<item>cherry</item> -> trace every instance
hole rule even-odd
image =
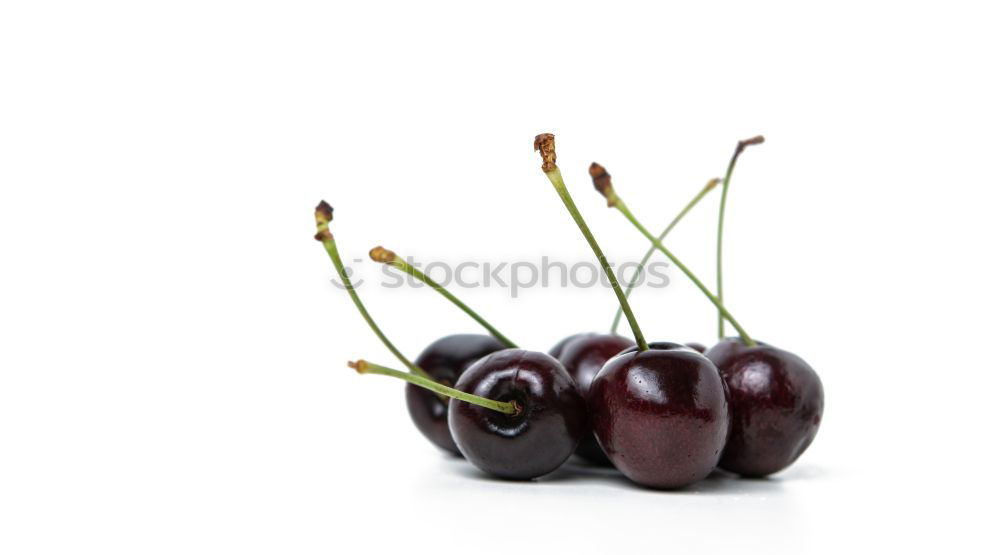
[[[542,134],[535,138],[535,148],[541,152],[543,163],[542,168],[601,264],[635,337],[635,346],[609,360],[593,380],[588,397],[588,410],[598,442],[613,464],[628,477],[639,484],[656,488],[676,488],[688,485],[707,476],[718,462],[728,429],[728,412],[723,383],[718,371],[708,359],[691,349],[672,343],[647,344],[623,292],[606,258],[572,200],[557,166],[553,134]],[[624,211],[624,204],[615,195],[608,177],[601,189],[611,205]],[[565,359],[578,339],[562,345],[561,357]],[[655,245],[659,241],[650,235]],[[678,267],[683,266],[672,257]]]
[[[635,347],[635,342],[623,336],[593,333],[581,333],[571,337],[562,348],[554,347],[549,354],[554,356],[560,361],[577,384],[582,394],[586,395],[589,390],[591,382],[606,362],[629,347]]]
[[[582,337],[589,335],[590,334],[585,332],[583,333],[579,333],[568,336],[561,340],[547,352],[552,357],[559,359],[564,349],[568,343]]]
[[[506,348],[500,341],[491,336],[476,334],[457,334],[444,337],[430,344],[416,359],[416,365],[425,370],[432,379],[444,385],[454,385],[467,368],[484,356]],[[412,420],[420,432],[435,445],[444,450],[459,455],[461,454],[452,437],[448,427],[448,403],[439,396],[425,389],[408,383],[405,392],[408,410]]]
[[[719,465],[722,469],[750,477],[762,477],[781,471],[795,462],[815,438],[821,421],[824,405],[823,387],[818,375],[804,360],[794,354],[760,342],[749,348],[738,338],[726,338],[711,348],[706,355],[718,368],[728,387],[732,418],[730,434]]]
[[[507,349],[486,356],[469,367],[459,378],[454,389],[415,375],[360,361],[348,364],[362,374],[378,374],[396,377],[452,398],[449,403],[448,418],[451,434],[462,454],[476,467],[497,477],[514,480],[530,480],[554,471],[570,457],[586,429],[585,402],[572,379],[558,361],[546,354],[516,349]]]
[[[566,369],[577,385],[582,395],[586,398],[588,394],[593,380],[606,362],[627,348],[635,346],[635,342],[623,336],[592,333],[581,333],[569,337],[553,347],[549,354],[555,356]],[[611,462],[601,449],[591,430],[587,430],[575,453],[590,462],[598,465],[611,466]]]
[[[696,342],[689,342],[684,345],[704,355],[708,348],[704,344]]]
[[[532,479],[552,472],[564,463],[574,451],[587,429],[586,405],[572,378],[556,360],[543,353],[512,349],[508,349],[487,356],[473,365],[459,378],[456,389],[485,397],[514,402],[521,408],[519,413],[508,415],[452,399],[449,414],[449,427],[461,452],[477,467],[498,477],[519,480]]]
[[[604,451],[618,469],[630,479],[646,487],[670,489],[683,487],[707,477],[717,464],[726,441],[729,423],[729,412],[723,384],[716,367],[704,356],[689,348],[674,343],[652,343],[649,350],[630,349],[610,360],[593,381],[588,403],[593,429]]]
[[[728,386],[732,417],[730,437],[719,466],[723,469],[749,477],[762,477],[781,471],[795,462],[814,440],[821,422],[824,405],[824,392],[819,376],[803,359],[789,352],[750,339],[741,332],[741,338],[723,338],[725,334],[724,317],[720,312],[718,323],[719,343],[705,353],[718,367]],[[738,143],[729,163],[723,184],[719,210],[716,253],[717,297],[723,299],[723,231],[729,185],[737,160],[746,147],[762,143],[765,138],[757,136]]]

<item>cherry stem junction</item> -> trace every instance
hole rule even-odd
[[[476,321],[494,337],[509,348],[517,348],[516,344],[506,337],[476,312],[450,292],[443,286],[416,268],[392,251],[379,246],[371,250],[369,254],[373,261],[387,264],[413,277],[431,287]]]
[[[554,134],[541,134],[535,137],[535,150],[540,152],[543,162],[542,169],[554,187],[560,198],[592,249],[603,269],[618,299],[622,310],[632,330],[639,352],[645,351],[649,348],[625,295],[608,261],[582,216],[568,191],[560,171],[555,162],[556,158],[554,139]]]
[[[401,379],[420,387],[433,391],[439,395],[452,398],[505,414],[515,416],[520,414],[523,409],[516,401],[504,402],[490,399],[461,391],[441,384],[421,376],[385,367],[362,360],[354,362],[349,362],[348,366],[354,369],[360,374],[371,374],[387,376]]]
[[[405,357],[386,336],[377,325],[360,299],[342,261],[333,236],[329,229],[329,225],[333,214],[333,208],[323,200],[316,208],[315,215],[317,232],[314,238],[322,243],[337,271],[339,276],[356,307],[370,328],[392,354],[413,373],[427,379],[431,379],[428,374]]]
[[[696,205],[721,181],[717,178],[712,178],[700,191],[674,218],[660,234],[658,238],[661,242]],[[633,290],[639,283],[643,270],[656,250],[656,246],[650,246],[639,263],[632,278],[625,288],[625,298],[629,298]],[[616,335],[622,316],[622,309],[619,307],[615,315],[611,328],[611,333]],[[597,163],[592,164],[592,176],[593,174],[593,168]]]
[[[724,299],[723,288],[723,235],[725,215],[730,182],[736,162],[740,155],[747,146],[760,144],[764,142],[764,137],[759,135],[748,139],[739,141],[729,163],[723,182],[719,210],[716,247],[716,295],[721,303]],[[725,335],[724,315],[720,309],[718,317],[718,336],[721,340]]]

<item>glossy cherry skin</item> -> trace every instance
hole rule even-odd
[[[817,434],[824,408],[824,392],[819,376],[807,363],[795,354],[758,342],[757,347],[746,347],[739,338],[727,338],[711,348],[705,355],[715,363],[727,385],[732,416],[730,435],[719,466],[728,471],[751,477],[763,477],[787,468],[806,450]]]
[[[689,342],[684,345],[686,346],[702,354],[703,354],[707,351],[707,347],[703,344],[696,342]]]
[[[724,447],[729,426],[729,414],[724,385],[717,369],[706,357],[689,348],[673,343],[652,343],[647,351],[628,350],[610,360],[593,381],[588,399],[592,426],[600,445],[619,471],[640,485],[658,489],[672,489],[684,487],[707,477],[717,465]]]
[[[579,338],[596,334],[590,333],[578,333],[569,336],[561,340],[547,352],[549,355],[557,359],[561,356],[562,352],[569,343]]]
[[[592,333],[584,333],[571,336],[551,349],[549,354],[556,353],[554,357],[558,359],[576,383],[582,395],[586,398],[593,380],[608,360],[630,347],[635,346],[635,342],[623,336]],[[591,430],[587,430],[575,453],[593,464],[612,466],[611,462],[601,449]]]
[[[516,349],[509,349],[489,355],[475,363],[462,374],[455,387],[461,391],[500,401],[516,401],[521,410],[518,414],[510,415],[454,399],[449,402],[449,427],[460,452],[476,467],[497,477],[514,480],[529,480],[553,472],[571,456],[587,428],[586,404],[573,380],[559,362],[547,354]]]
[[[445,385],[452,386],[457,382],[460,375],[470,366],[481,358],[489,354],[507,348],[492,336],[475,334],[457,334],[447,336],[437,340],[424,349],[414,363],[425,371],[435,380]],[[418,429],[431,443],[444,450],[460,456],[460,452],[454,441],[448,428],[448,404],[435,393],[408,383],[405,391],[407,407],[412,420]]]

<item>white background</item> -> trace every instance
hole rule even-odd
[[[439,553],[598,552],[841,552],[847,549],[995,551],[997,338],[997,158],[1000,147],[997,16],[989,3],[702,3],[683,9],[627,2],[355,2],[35,2],[4,2],[0,16],[0,553],[355,553],[386,549]],[[336,207],[334,230],[346,259],[363,258],[376,243],[423,261],[591,260],[589,250],[541,172],[531,139],[542,130],[557,133],[560,166],[580,206],[612,261],[633,261],[646,249],[637,233],[590,189],[586,165],[601,160],[640,219],[658,230],[708,178],[722,174],[736,140],[762,132],[768,143],[747,151],[733,179],[726,256],[729,306],[754,335],[804,356],[825,380],[827,409],[817,441],[793,468],[765,482],[717,476],[683,492],[657,494],[573,465],[537,483],[502,483],[437,452],[411,427],[397,382],[353,374],[343,363],[358,357],[396,364],[360,321],[313,235],[312,207],[323,197]],[[616,306],[608,289],[533,288],[513,299],[501,288],[456,291],[523,346],[544,351],[568,333],[605,329]],[[374,288],[379,269],[365,262],[355,265],[370,309],[403,350],[413,356],[438,336],[479,330],[430,290]],[[637,316],[651,339],[712,342],[715,314],[690,284],[672,270],[673,286],[635,295]],[[686,220],[671,240],[675,252],[711,282],[715,194]]]

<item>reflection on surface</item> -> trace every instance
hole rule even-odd
[[[424,480],[414,486],[419,498],[446,511],[456,506],[475,507],[478,500],[489,499],[489,507],[482,507],[489,515],[518,513],[518,522],[540,527],[551,521],[554,512],[559,514],[558,522],[577,521],[581,527],[571,532],[584,543],[589,526],[619,530],[636,541],[666,548],[670,545],[697,545],[706,552],[735,542],[753,544],[767,536],[771,551],[781,552],[808,548],[812,517],[806,509],[812,505],[802,498],[813,487],[830,481],[820,468],[801,465],[770,479],[745,479],[717,471],[701,482],[679,491],[658,491],[641,488],[631,483],[615,469],[593,466],[574,458],[553,474],[532,482],[508,482],[489,477],[464,461],[442,458],[423,472]]]

